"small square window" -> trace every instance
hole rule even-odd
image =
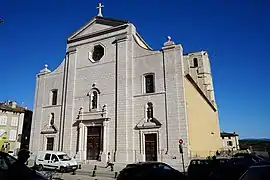
[[[227,141],[227,145],[230,146],[234,145],[233,144],[232,141]]]

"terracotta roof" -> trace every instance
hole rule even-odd
[[[220,133],[221,137],[231,137],[240,136],[238,134],[234,132],[235,133],[222,132]]]
[[[28,109],[25,108],[20,106],[18,106],[16,104],[16,108],[12,108],[11,105],[4,103],[0,103],[0,110],[4,110],[14,112],[23,112]]]

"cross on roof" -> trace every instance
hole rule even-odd
[[[97,16],[103,17],[102,12],[102,8],[105,6],[101,4],[103,3],[99,3],[98,7],[96,8],[99,9],[99,12]]]

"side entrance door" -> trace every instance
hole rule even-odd
[[[145,160],[148,161],[157,161],[157,134],[153,134],[155,133],[151,134],[145,134]]]
[[[53,150],[54,142],[54,138],[52,137],[48,137],[47,140],[47,145],[46,150],[51,150],[52,151]]]
[[[87,138],[87,160],[98,160],[101,148],[101,126],[90,126],[92,127],[88,127]]]

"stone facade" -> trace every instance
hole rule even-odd
[[[107,18],[97,16],[68,38],[66,55],[58,68],[51,72],[47,66],[37,75],[36,84],[34,110],[31,133],[33,138],[30,144],[30,148],[34,152],[47,149],[48,138],[54,138],[53,145],[53,150],[64,151],[80,160],[87,162],[92,153],[88,154],[91,136],[89,127],[101,127],[100,136],[100,151],[97,159],[103,162],[107,161],[109,151],[112,160],[121,163],[144,161],[148,158],[149,150],[147,145],[152,143],[145,138],[149,134],[156,138],[153,148],[158,161],[166,162],[174,166],[180,164],[181,160],[178,143],[180,137],[184,142],[184,158],[188,164],[190,150],[187,107],[184,82],[187,74],[191,74],[195,72],[188,62],[192,55],[184,55],[182,46],[174,43],[170,38],[160,50],[152,50],[144,41],[136,31],[135,26],[129,22]],[[210,104],[206,105],[216,108],[209,62],[201,59],[199,72],[208,71],[207,77],[198,80],[197,74],[189,77],[196,78],[195,82],[201,85],[202,91]],[[151,75],[154,85],[153,92],[147,93],[147,75]],[[56,103],[52,106],[53,91],[57,91]],[[152,113],[152,118],[149,118],[149,102],[153,104]],[[198,52],[195,56],[202,59],[206,57]],[[214,123],[219,130],[218,118]],[[102,56],[100,60],[95,60],[97,56]],[[205,80],[211,85],[205,85]],[[97,49],[104,49],[101,53]],[[53,115],[53,123],[50,122]],[[96,101],[97,105],[91,103]]]

